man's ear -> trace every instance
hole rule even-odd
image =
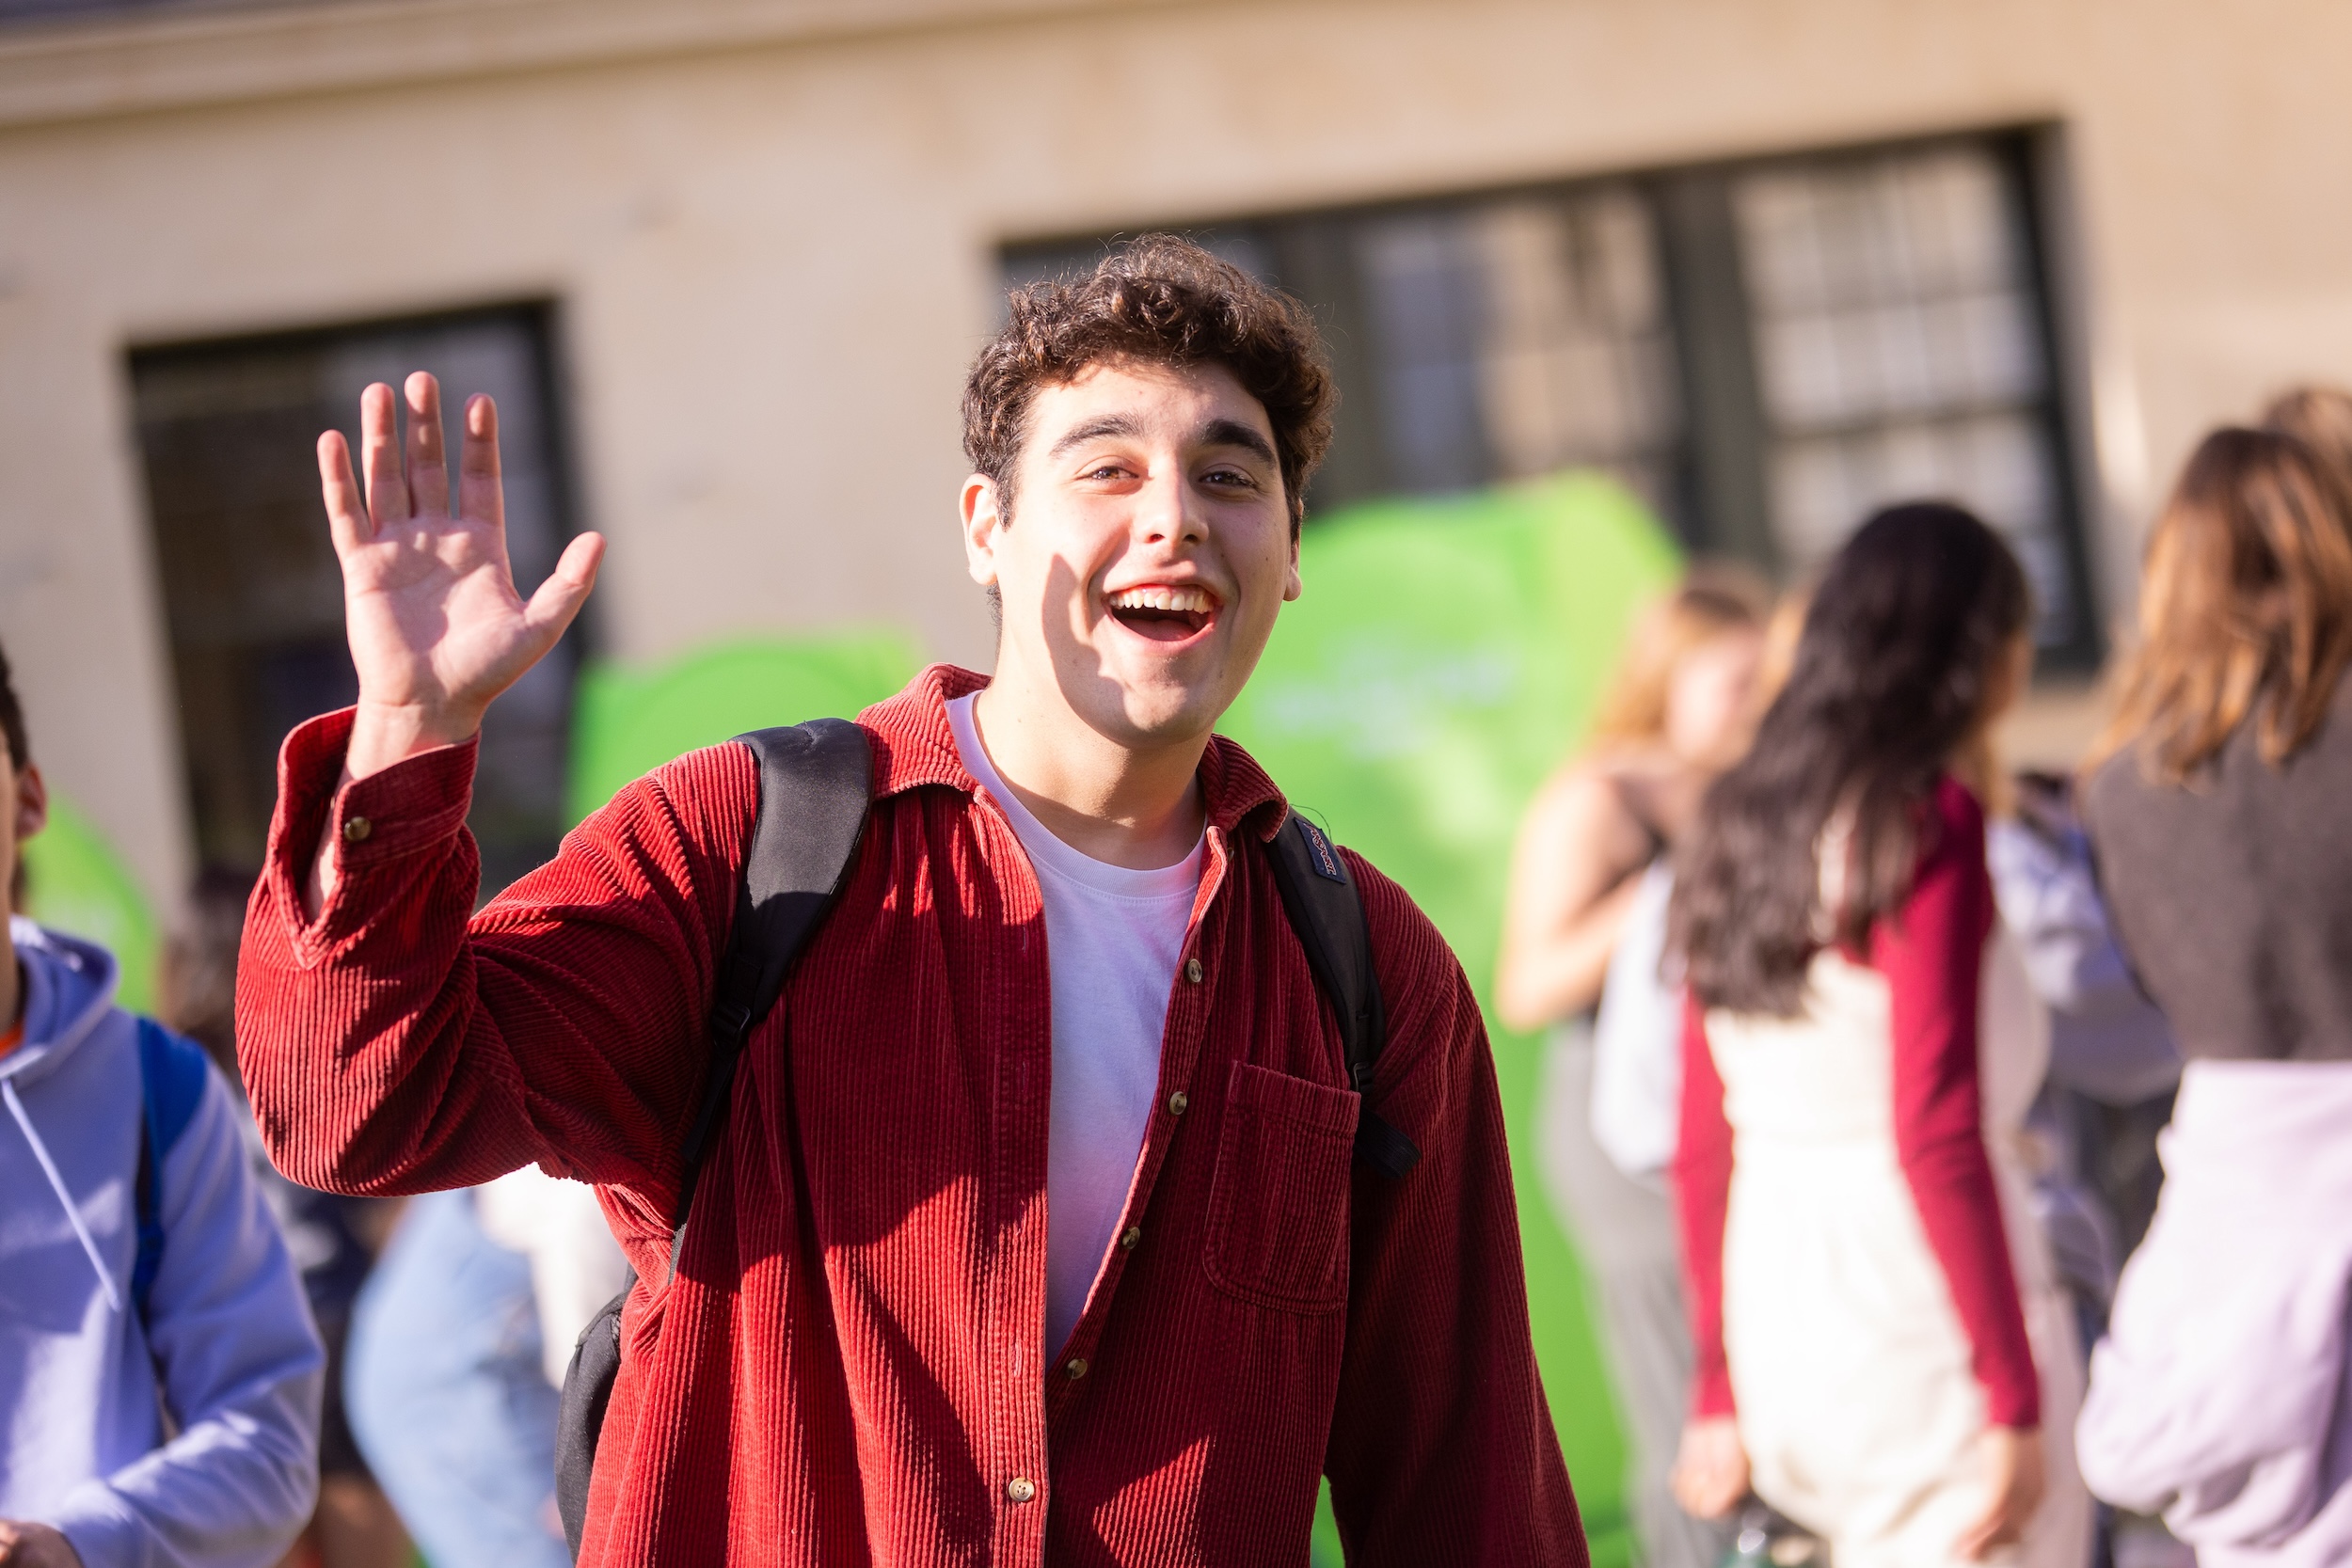
[[[17,773],[15,839],[19,846],[38,833],[46,826],[48,812],[45,785],[38,765],[29,762]]]
[[[1284,602],[1295,601],[1303,594],[1303,578],[1300,569],[1301,532],[1295,525],[1290,534],[1288,562],[1282,598]]]
[[[975,473],[967,477],[959,498],[968,573],[976,582],[985,587],[995,587],[998,578],[994,546],[997,532],[1009,522],[1002,508],[1003,495],[997,483],[986,475]]]

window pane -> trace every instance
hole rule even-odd
[[[1792,564],[1806,565],[1829,555],[1870,511],[1893,500],[1933,497],[1962,501],[2005,532],[2033,578],[2039,608],[2038,641],[2049,647],[2076,640],[2080,605],[2064,539],[2050,377],[2020,198],[1994,150],[1980,145],[1771,167],[1740,177],[1733,194],[1771,451],[1767,455],[1776,544]]]
[[[1467,216],[1456,210],[1370,219],[1358,231],[1357,251],[1367,306],[1389,467],[1397,489],[1419,492],[1464,489],[1486,481],[1491,471],[1480,399],[1482,326],[1486,306],[1486,259]]]
[[[1633,186],[1611,182],[1529,195],[1284,216],[1184,230],[1225,259],[1301,296],[1322,323],[1341,385],[1343,428],[1315,492],[1319,508],[1391,493],[1441,492],[1581,466],[1608,468],[1669,513],[1680,430],[1672,333],[1649,204]],[[1004,251],[1001,274],[1008,288],[1084,269],[1100,258],[1108,240],[1017,245]]]
[[[1832,552],[1868,512],[1888,501],[1934,495],[1968,503],[2006,533],[2034,578],[2042,644],[2079,657],[2095,650],[2027,196],[2014,136],[1655,172],[1403,204],[1274,214],[1188,231],[1314,308],[1341,387],[1341,424],[1312,496],[1318,511],[1390,494],[1448,491],[1575,467],[1604,468],[1630,485],[1695,548],[1743,553],[1771,567],[1804,569]],[[1106,241],[1009,246],[1002,259],[1009,286],[1092,262]]]
[[[1655,238],[1648,210],[1629,189],[1605,189],[1565,200],[1533,198],[1489,205],[1474,213],[1471,225],[1487,279],[1480,343],[1482,402],[1496,468],[1501,477],[1530,476],[1577,465],[1613,468],[1656,502],[1663,501],[1665,451],[1677,435],[1677,412]]]

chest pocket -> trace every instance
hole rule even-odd
[[[1343,1307],[1346,1297],[1350,1165],[1360,1100],[1356,1093],[1310,1082],[1239,1061],[1232,1069],[1212,1191],[1203,1262],[1211,1282],[1225,1293],[1256,1305],[1303,1313],[1327,1313]]]

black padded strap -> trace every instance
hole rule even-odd
[[[1369,1103],[1375,1062],[1385,1042],[1387,1023],[1360,893],[1332,842],[1310,821],[1294,812],[1288,815],[1269,846],[1276,879],[1289,921],[1303,948],[1314,978],[1338,1018],[1350,1085],[1363,1098],[1354,1149],[1359,1158],[1392,1178],[1401,1178],[1419,1161],[1420,1151],[1404,1133],[1373,1111]]]
[[[833,901],[854,856],[871,797],[871,752],[865,732],[848,720],[825,719],[737,736],[759,760],[759,796],[730,942],[718,970],[709,1019],[710,1060],[701,1104],[682,1148],[682,1169],[670,1265],[674,1275],[702,1164],[728,1108],[736,1069],[749,1033],[778,998],[792,963]]]

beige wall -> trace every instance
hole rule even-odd
[[[2352,377],[2352,8],[2326,0],[1418,0],[1142,5],[1046,0],[413,0],[0,33],[0,620],[53,780],[97,816],[164,900],[186,866],[176,748],[121,360],[126,344],[542,294],[559,298],[583,506],[614,546],[598,603],[606,650],[649,657],[723,631],[882,620],[913,627],[938,655],[983,660],[987,623],[950,534],[961,368],[991,321],[997,240],[2026,120],[2060,121],[2076,214],[2110,584],[2128,582],[2134,521],[2197,431],[2290,377]]]

